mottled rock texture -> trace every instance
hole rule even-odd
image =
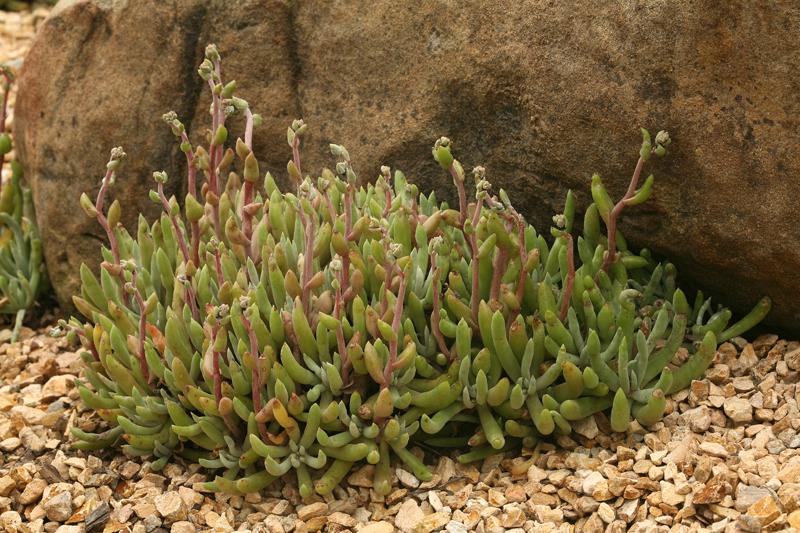
[[[162,1],[62,0],[40,32],[22,70],[16,122],[20,151],[33,186],[48,267],[62,301],[78,290],[79,263],[98,264],[101,229],[76,206],[81,192],[96,193],[110,147],[123,144],[129,155],[112,196],[123,199],[123,223],[131,228],[140,208],[151,218],[159,211],[146,197],[154,170],[167,170],[171,193],[185,189],[185,160],[160,115],[174,108],[197,140],[208,125],[208,97],[196,72],[205,44],[215,41],[223,57],[223,77],[237,79],[239,92],[266,121],[254,138],[261,167],[284,179],[289,153],[284,131],[292,118],[301,117],[310,125],[303,149],[304,172],[314,174],[335,162],[325,147],[331,141],[347,146],[362,180],[375,178],[382,163],[404,170],[411,180],[452,203],[455,189],[429,153],[435,137],[446,135],[454,141],[454,152],[467,170],[481,163],[495,186],[509,189],[518,208],[541,229],[546,229],[570,188],[575,191],[579,213],[588,206],[590,176],[598,171],[616,198],[623,193],[636,160],[641,127],[669,130],[674,140],[667,157],[649,165],[657,180],[650,202],[625,211],[620,227],[634,247],[645,246],[677,263],[680,281],[691,282],[741,314],[767,293],[775,300],[769,323],[800,331],[800,227],[795,212],[800,193],[799,127],[800,59],[795,42],[800,26],[800,7],[791,2],[684,0],[673,2],[596,3],[583,0],[561,4],[540,0],[525,2],[366,1]],[[234,120],[229,143],[242,134],[241,121]]]

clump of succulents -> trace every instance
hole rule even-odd
[[[10,342],[17,342],[26,312],[38,298],[49,283],[43,261],[42,247],[33,212],[33,206],[30,191],[21,185],[22,169],[16,161],[11,161],[12,171],[11,177],[0,193],[0,290],[2,294],[0,301],[0,313],[15,315],[15,323]],[[0,73],[2,77],[3,100],[0,104],[0,169],[12,149],[11,137],[5,132],[7,103],[11,84],[15,78],[14,70],[5,65],[0,65]]]
[[[583,235],[573,242],[574,198],[569,193],[563,214],[554,217],[553,245],[524,221],[502,189],[495,197],[483,167],[466,174],[445,137],[436,142],[432,156],[452,177],[460,202],[453,208],[421,193],[399,172],[383,167],[374,185],[360,186],[347,148],[332,144],[336,172],[324,169],[316,180],[302,174],[299,143],[309,126],[296,119],[288,130],[290,191],[280,191],[271,174],[262,175],[252,148],[252,131],[261,122],[245,101],[234,96],[235,82],[222,83],[218,51],[210,45],[199,71],[212,93],[210,147],[193,147],[174,112],[163,118],[179,139],[188,162],[188,191],[183,214],[176,198],[164,197],[165,172],[156,172],[152,200],[164,206],[162,218],[151,225],[141,217],[135,238],[119,225],[120,203],[116,201],[104,212],[104,197],[126,155],[114,148],[96,201],[83,194],[82,207],[105,228],[110,242],[98,279],[82,266],[83,293],[73,299],[88,323],[74,318],[60,327],[83,342],[86,381],[75,380],[83,402],[115,427],[100,435],[72,429],[79,450],[109,447],[122,437],[128,454],[153,456],[152,468],[162,468],[174,454],[223,471],[207,488],[236,493],[255,492],[294,469],[302,496],[331,492],[358,460],[375,464],[374,489],[384,495],[391,489],[390,455],[395,454],[422,481],[432,476],[408,444],[421,439],[428,445],[472,448],[458,458],[467,462],[521,445],[532,446],[551,433],[570,434],[572,422],[609,408],[613,430],[625,432],[632,418],[647,427],[664,415],[667,395],[700,377],[713,359],[717,342],[748,329],[767,313],[768,300],[742,322],[728,327],[730,314],[722,309],[705,319],[709,304],[700,300],[693,310],[675,283],[675,267],[657,263],[647,251],[631,253],[616,225],[621,209],[648,199],[654,177],[636,189],[643,166],[653,154],[663,156],[670,137],[661,131],[652,142],[646,132],[631,186],[619,203],[612,202],[597,175],[592,182],[593,203],[586,212]],[[244,117],[246,136],[226,151],[228,117]],[[230,170],[238,157],[242,178]],[[475,201],[468,202],[467,189],[475,190]],[[689,359],[675,358],[683,346]],[[206,178],[198,192],[198,172]]]

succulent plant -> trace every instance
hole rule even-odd
[[[495,198],[483,167],[474,168],[475,202],[467,202],[468,177],[445,138],[436,141],[432,157],[452,176],[460,204],[453,208],[421,193],[402,173],[383,166],[374,185],[360,186],[346,147],[330,144],[336,172],[324,169],[316,180],[302,174],[298,143],[309,127],[298,119],[288,128],[290,192],[281,192],[271,174],[261,175],[252,148],[252,131],[261,122],[245,101],[234,96],[235,82],[222,83],[218,50],[210,45],[199,71],[212,91],[210,146],[194,148],[174,112],[164,115],[188,160],[188,191],[183,215],[177,199],[164,197],[165,172],[156,172],[152,197],[166,212],[152,226],[142,217],[135,238],[119,225],[120,203],[115,201],[104,215],[104,197],[126,155],[115,148],[95,202],[83,195],[82,207],[104,227],[110,241],[98,280],[84,264],[82,293],[73,300],[88,322],[74,318],[60,326],[83,343],[86,381],[75,380],[82,400],[114,427],[103,434],[90,434],[71,427],[77,449],[99,449],[124,438],[127,453],[153,456],[152,468],[159,469],[175,454],[225,472],[206,487],[236,494],[257,491],[294,469],[302,496],[331,492],[358,460],[375,464],[374,489],[384,495],[391,489],[390,455],[394,454],[422,481],[432,476],[408,444],[423,440],[428,446],[473,447],[458,458],[467,462],[521,445],[532,446],[552,433],[571,433],[571,422],[610,408],[613,429],[625,432],[632,417],[647,426],[663,417],[667,395],[702,375],[714,356],[717,340],[751,327],[765,312],[727,329],[728,312],[718,312],[705,322],[706,304],[691,310],[683,293],[675,287],[675,268],[658,264],[646,250],[633,255],[615,224],[622,208],[648,199],[653,178],[636,190],[642,167],[652,154],[663,155],[670,137],[662,131],[652,144],[647,133],[628,194],[613,205],[598,176],[592,182],[594,202],[586,211],[583,236],[572,242],[575,200],[569,192],[563,214],[554,217],[553,245],[524,221],[502,189]],[[246,137],[225,151],[228,116],[244,116]],[[243,180],[233,172],[223,177],[239,157]],[[207,178],[198,195],[196,180],[198,169]],[[684,346],[688,361],[675,359]],[[602,235],[601,218],[610,232]],[[576,269],[575,248],[582,263]]]
[[[12,171],[11,177],[0,193],[0,290],[4,296],[0,300],[0,313],[15,314],[15,323],[10,342],[17,342],[26,312],[34,303],[49,284],[43,261],[42,245],[33,213],[33,205],[30,191],[21,185],[22,169],[16,161],[11,161]],[[14,70],[5,65],[0,65],[0,72],[4,79],[2,83],[3,97],[0,107],[0,167],[2,167],[6,156],[12,151],[12,140],[5,130],[7,102],[11,84],[15,78]]]

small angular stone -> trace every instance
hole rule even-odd
[[[490,488],[488,492],[488,501],[490,506],[495,507],[501,507],[508,502],[503,493],[495,489]]]
[[[582,487],[584,494],[593,494],[595,490],[600,483],[605,481],[605,479],[601,473],[595,471],[590,474],[583,480]]]
[[[170,524],[174,522],[186,521],[188,517],[188,512],[186,504],[177,491],[170,491],[155,497],[154,502],[157,511],[163,518],[165,523]]]
[[[727,399],[724,405],[725,414],[736,423],[742,423],[751,421],[753,408],[749,401],[745,398],[733,397]]]
[[[373,488],[373,479],[375,467],[369,464],[362,467],[348,477],[347,481],[352,486],[358,487]]]
[[[419,487],[420,481],[411,473],[403,469],[397,468],[396,473],[398,479],[404,486],[411,489],[415,489]]]
[[[0,480],[0,496],[4,497],[9,495],[14,488],[16,488],[16,481],[12,477],[8,476],[3,476]]]
[[[329,524],[337,524],[349,528],[355,526],[356,522],[351,516],[340,512],[336,512],[328,515],[328,520]]]
[[[14,451],[22,445],[22,443],[20,439],[16,437],[12,437],[4,440],[0,442],[0,451],[5,453],[9,453]]]
[[[47,481],[41,478],[37,478],[28,483],[19,498],[19,502],[24,505],[26,505],[38,502],[48,485]]]
[[[615,517],[616,517],[614,509],[609,505],[605,503],[601,503],[598,508],[597,513],[603,521],[607,524],[609,524],[614,521]]]
[[[617,516],[626,522],[626,523],[630,524],[636,516],[639,505],[639,499],[635,500],[626,500],[617,510]]]
[[[65,491],[57,494],[44,503],[44,509],[48,519],[55,522],[62,522],[68,520],[72,515],[72,498],[69,492]]]
[[[589,439],[593,439],[600,433],[594,416],[590,416],[579,420],[570,422],[571,425],[574,432]]]
[[[366,525],[361,529],[359,533],[392,533],[396,530],[390,523],[381,521],[382,522],[373,522]]]
[[[172,533],[195,533],[196,529],[194,523],[187,521],[180,521],[172,524],[170,531]]]
[[[411,499],[403,503],[395,517],[394,523],[396,527],[405,533],[411,533],[416,524],[426,516],[415,500]]]
[[[413,533],[429,533],[445,526],[450,520],[450,516],[443,513],[433,513],[433,514],[426,516],[416,524],[412,528]]]
[[[297,516],[299,520],[305,521],[326,515],[328,511],[328,505],[323,502],[316,502],[303,507],[297,510]]]
[[[512,528],[522,527],[526,518],[524,512],[520,508],[510,505],[503,509],[505,510],[502,517],[502,527],[509,529]]]
[[[729,453],[724,446],[720,444],[715,442],[706,441],[700,444],[699,449],[702,453],[716,457],[723,458],[727,457]]]
[[[753,518],[762,528],[767,526],[780,517],[782,513],[771,496],[766,496],[749,507],[746,514]]]
[[[450,520],[445,527],[445,530],[449,533],[467,533],[470,529],[464,524],[455,520]]]

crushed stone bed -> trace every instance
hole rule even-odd
[[[421,483],[397,460],[393,465],[393,492],[384,497],[371,490],[373,465],[356,465],[344,485],[325,497],[300,498],[293,474],[288,474],[260,494],[241,496],[204,492],[202,483],[214,478],[212,471],[179,460],[154,473],[145,458],[127,456],[119,447],[92,453],[72,450],[69,426],[100,432],[107,425],[94,411],[84,409],[73,383],[83,370],[75,345],[25,328],[20,343],[8,344],[10,330],[0,330],[0,526],[10,533],[157,533],[230,532],[429,533],[445,529],[448,533],[649,532],[684,532],[793,531],[800,526],[800,385],[800,344],[765,335],[750,343],[739,337],[719,347],[714,364],[690,388],[670,396],[664,420],[647,429],[634,422],[626,434],[614,433],[602,412],[587,419],[569,436],[559,436],[554,443],[543,443],[531,466],[533,450],[522,449],[463,466],[437,450],[412,447],[435,475],[429,482]]]

